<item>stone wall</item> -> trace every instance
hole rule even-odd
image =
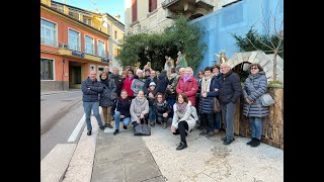
[[[270,107],[270,112],[269,116],[264,119],[263,126],[262,142],[263,142],[268,144],[279,148],[283,148],[284,139],[283,138],[283,121],[284,123],[283,114],[283,88],[277,88],[269,87],[268,90],[270,94],[275,100],[275,104],[271,106]],[[238,135],[246,137],[250,137],[251,133],[249,127],[249,122],[247,118],[242,114],[243,104],[243,100],[237,104],[237,109],[235,114],[234,129],[235,134]]]

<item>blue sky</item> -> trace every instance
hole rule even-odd
[[[124,23],[124,0],[53,0],[61,3],[65,3],[69,5],[77,7],[83,9],[91,11],[95,11],[96,7],[97,7],[100,13],[108,13],[113,16],[118,15],[118,13],[121,17],[120,21],[123,23]]]

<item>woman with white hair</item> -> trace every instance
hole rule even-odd
[[[187,67],[185,70],[184,76],[180,78],[178,84],[176,88],[176,91],[178,94],[183,93],[186,95],[191,102],[192,106],[195,106],[196,108],[196,94],[198,90],[198,81],[195,79],[193,75],[193,71],[191,67]]]

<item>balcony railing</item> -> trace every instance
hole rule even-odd
[[[69,49],[67,44],[61,43],[60,42],[59,47],[58,53],[63,56],[76,57],[81,58],[92,61],[99,62],[103,62],[101,57],[94,55],[88,54],[81,51],[73,50]]]

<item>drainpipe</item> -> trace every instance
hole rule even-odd
[[[63,68],[62,81],[62,88],[64,92],[64,69],[65,59],[63,59]]]

